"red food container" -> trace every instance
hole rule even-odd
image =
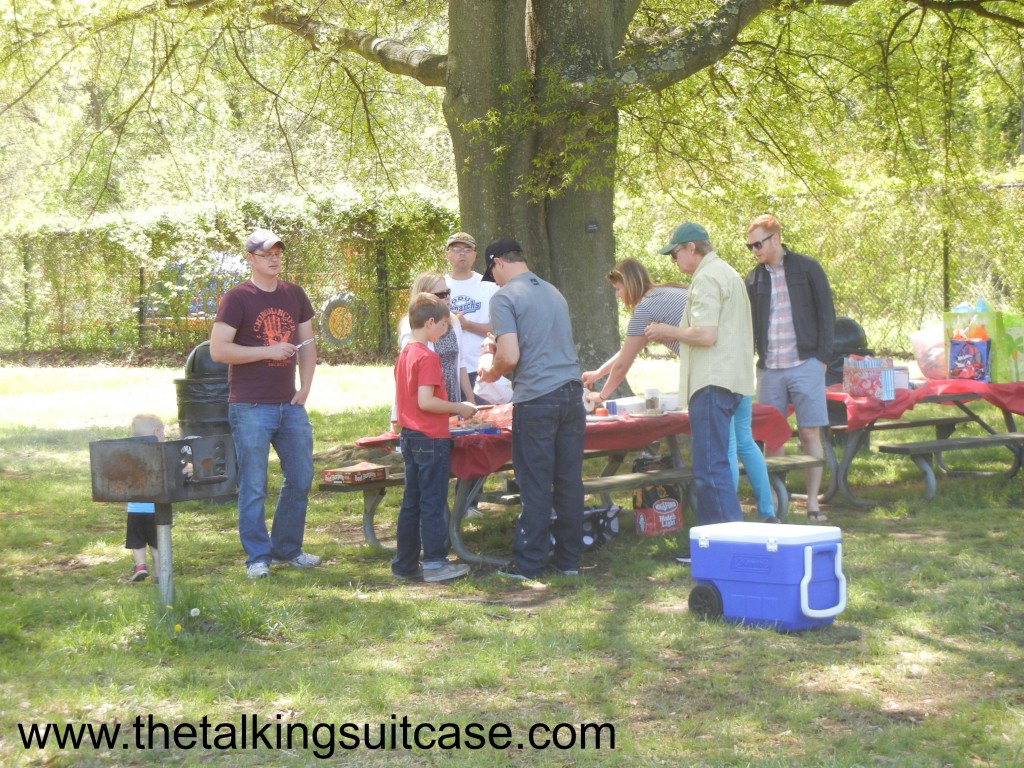
[[[390,467],[375,464],[368,462],[361,462],[347,467],[330,469],[325,469],[322,474],[324,483],[345,484],[357,484],[368,483],[387,479],[390,474]]]

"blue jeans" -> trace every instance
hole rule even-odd
[[[247,555],[246,565],[258,562],[269,562],[273,559],[289,560],[299,555],[302,549],[309,491],[313,477],[312,447],[313,443],[312,429],[304,406],[287,403],[275,404],[229,403],[228,416],[237,459],[239,532],[242,545]],[[269,449],[272,444],[279,458],[283,479],[269,536],[265,519]]]
[[[513,411],[512,458],[522,506],[516,525],[513,548],[516,567],[524,575],[535,579],[543,574],[545,560],[552,536],[554,540],[553,565],[560,570],[578,570],[583,536],[583,490],[582,471],[586,417],[582,399],[582,384],[576,380],[533,400],[516,403]]]
[[[729,439],[729,461],[734,486],[738,486],[739,478],[739,470],[737,455],[746,470],[748,480],[755,495],[759,517],[771,517],[775,514],[773,497],[764,456],[754,440],[752,433],[752,397],[743,396],[732,420],[732,426]]]
[[[398,576],[414,575],[419,567],[421,547],[423,554],[423,569],[440,568],[447,560],[447,506],[451,443],[449,438],[431,438],[415,430],[403,429],[400,435],[400,445],[404,462],[405,476],[404,494],[398,517],[396,535],[396,554],[392,562],[392,572]]]
[[[739,405],[741,396],[719,386],[706,386],[692,395],[689,402],[689,413],[691,426],[692,458],[697,498],[696,518],[698,525],[738,521],[742,521],[742,513],[729,465],[729,438],[732,418]]]

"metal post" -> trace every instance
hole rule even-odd
[[[943,274],[943,312],[949,311],[951,305],[950,303],[949,244],[949,235],[947,227],[943,227],[942,234]]]
[[[378,316],[379,320],[378,345],[378,353],[386,356],[391,348],[392,342],[389,324],[389,299],[388,286],[389,280],[387,251],[383,243],[377,241],[375,245],[376,283]]]
[[[145,345],[145,320],[147,303],[145,296],[146,291],[145,272],[145,268],[140,266],[139,273],[139,289],[137,307],[137,328],[138,342],[140,349]]]
[[[173,605],[174,592],[173,587],[171,530],[172,524],[172,505],[168,503],[156,503],[154,506],[157,531],[157,547],[159,554],[158,572],[160,596],[164,606]]]

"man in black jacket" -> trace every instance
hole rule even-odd
[[[825,373],[832,356],[835,313],[830,285],[822,267],[810,257],[790,251],[781,241],[780,224],[774,216],[767,214],[753,220],[747,230],[747,246],[759,263],[745,278],[751,304],[755,345],[758,354],[757,373],[757,398],[759,403],[771,405],[787,416],[790,404],[795,410],[802,452],[819,458],[823,457],[820,428],[829,425],[825,394]],[[826,521],[817,504],[823,469],[815,467],[806,470],[807,510],[809,519],[817,522]]]

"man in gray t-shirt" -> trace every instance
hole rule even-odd
[[[552,569],[562,574],[577,575],[582,542],[583,483],[582,474],[585,422],[581,378],[567,302],[557,289],[530,271],[519,244],[510,238],[492,242],[486,249],[487,270],[483,279],[493,279],[501,288],[490,300],[490,316],[497,347],[492,366],[479,372],[481,381],[491,382],[506,374],[513,383],[512,455],[522,506],[515,533],[514,561],[498,571],[500,575],[523,581],[542,577],[550,537],[554,538]]]

